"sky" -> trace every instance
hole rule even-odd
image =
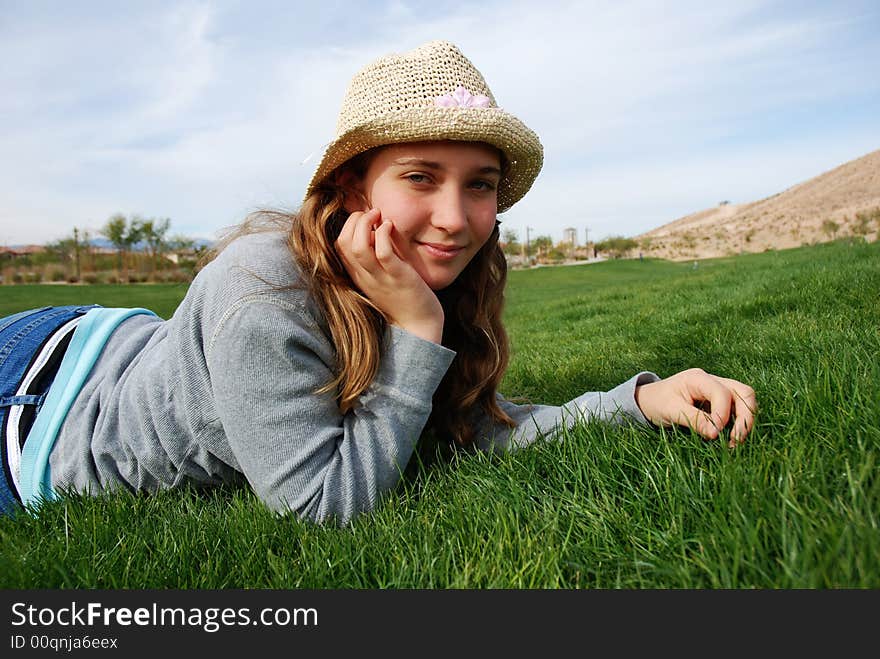
[[[575,227],[579,241],[636,235],[724,201],[740,204],[764,198],[880,148],[880,4],[876,0],[811,2],[593,1],[371,2],[367,0],[307,2],[249,0],[85,2],[0,0],[0,246],[47,242],[71,236],[74,227],[96,234],[112,214],[171,220],[171,234],[210,239],[261,207],[296,209],[325,145],[333,138],[336,116],[348,81],[357,70],[380,55],[408,51],[431,39],[452,40],[483,74],[500,105],[538,133],[544,147],[545,165],[527,196],[499,218],[522,239],[545,234],[561,241],[565,227]]]

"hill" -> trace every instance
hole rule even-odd
[[[880,150],[877,150],[767,198],[750,203],[734,204],[726,203],[688,215],[635,237],[644,255],[675,260],[688,260],[795,247],[823,242],[844,236],[861,235],[870,240],[876,239],[880,228]]]

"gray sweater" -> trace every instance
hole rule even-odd
[[[135,315],[114,332],[70,410],[50,456],[51,480],[55,491],[101,492],[119,487],[150,492],[188,482],[199,485],[241,482],[244,478],[267,506],[281,512],[292,510],[304,518],[320,522],[334,517],[343,523],[377,506],[382,495],[397,484],[431,411],[432,396],[454,358],[455,352],[391,326],[377,376],[351,412],[340,414],[333,393],[314,393],[333,378],[335,354],[326,322],[306,290],[281,233],[258,233],[236,240],[198,274],[170,320]],[[515,405],[498,396],[503,409],[519,424],[512,430],[483,418],[475,419],[481,450],[508,449],[528,445],[537,437],[584,418],[647,423],[634,401],[634,386],[659,379],[644,371],[607,393],[586,393],[561,407]]]

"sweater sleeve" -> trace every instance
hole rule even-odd
[[[476,421],[478,448],[485,451],[502,450],[513,450],[527,446],[540,437],[554,435],[563,427],[569,428],[578,422],[601,421],[616,424],[649,424],[635,401],[635,387],[661,379],[652,372],[642,371],[608,392],[587,392],[561,406],[533,405],[521,405],[515,404],[498,395],[499,406],[515,421],[516,426],[511,428],[503,424],[496,424],[488,415],[481,415]]]
[[[334,353],[327,337],[301,308],[278,300],[256,298],[241,304],[225,316],[206,351],[218,415],[241,470],[261,500],[278,512],[294,511],[302,517],[321,523],[332,518],[345,524],[358,514],[374,509],[383,493],[397,485],[429,416],[434,393],[456,353],[392,326],[387,331],[385,348],[376,377],[352,410],[341,415],[333,392],[316,393],[333,379]]]

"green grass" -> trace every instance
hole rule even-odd
[[[148,308],[164,318],[169,318],[187,292],[188,284],[134,284],[116,285],[112,284],[72,285],[30,284],[0,286],[0,317],[22,310],[50,305],[55,306],[89,304],[100,304],[106,307],[141,307]]]
[[[607,390],[643,368],[665,376],[692,366],[747,382],[757,390],[760,406],[756,427],[746,444],[732,451],[724,442],[706,442],[686,430],[654,431],[597,424],[576,427],[561,439],[505,456],[461,455],[452,462],[421,466],[374,513],[341,530],[271,515],[247,489],[171,491],[152,496],[73,497],[44,506],[38,515],[0,520],[0,587],[15,588],[880,588],[880,477],[880,244],[840,243],[684,264],[657,261],[627,261],[511,272],[506,316],[514,353],[503,391],[558,405],[587,390]],[[97,302],[107,305],[148,306],[167,318],[186,290],[181,286],[24,286],[0,288],[0,315],[42,304]]]

